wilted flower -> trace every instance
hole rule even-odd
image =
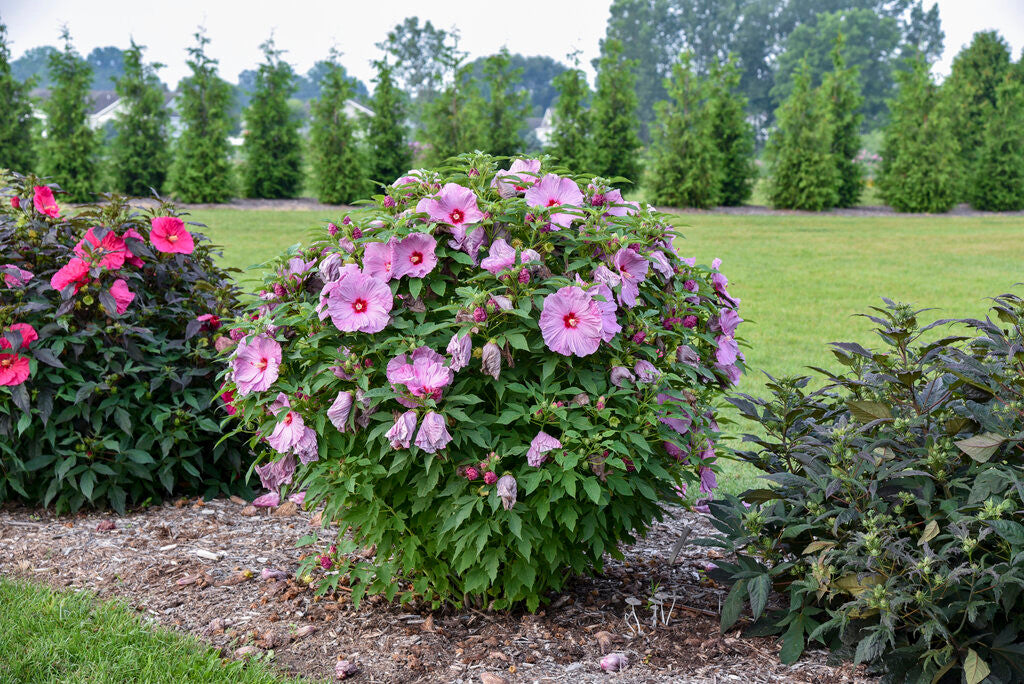
[[[545,454],[550,451],[562,447],[561,441],[540,430],[532,441],[526,456],[528,464],[533,467],[539,467],[546,459]]]
[[[497,494],[501,499],[505,510],[511,510],[517,501],[517,483],[514,477],[506,474],[497,480],[497,486],[496,490]]]
[[[676,361],[696,368],[700,362],[700,358],[696,351],[686,345],[680,345],[676,351]]]
[[[626,383],[632,384],[635,383],[636,379],[632,372],[629,369],[622,366],[614,366],[611,370],[609,376],[610,381],[614,386],[622,388],[627,386]]]
[[[444,448],[452,440],[446,428],[444,417],[430,410],[422,420],[415,442],[416,446],[428,453],[433,453]]]
[[[618,653],[612,653],[602,657],[600,661],[600,666],[603,671],[611,672],[620,671],[628,667],[628,659],[624,654]]]
[[[327,411],[327,416],[331,423],[341,432],[345,432],[354,400],[352,392],[348,391],[339,391],[334,401]]]
[[[0,266],[0,269],[3,273],[3,279],[6,286],[10,288],[25,286],[34,276],[32,272],[13,265]]]
[[[283,486],[291,483],[296,466],[295,457],[291,454],[286,454],[275,461],[269,462],[261,466],[257,466],[255,470],[264,488],[278,493]]]
[[[393,449],[405,449],[409,448],[415,432],[417,416],[415,411],[410,410],[402,414],[396,419],[394,424],[385,435]]]
[[[657,403],[660,405],[666,404],[669,411],[659,417],[659,421],[669,426],[681,434],[687,433],[692,425],[692,417],[684,407],[684,402],[680,397],[660,392],[657,396]]]
[[[644,360],[640,360],[635,363],[634,370],[641,383],[650,383],[654,382],[660,377],[661,373],[651,362]]]
[[[252,504],[257,507],[275,507],[279,505],[281,497],[279,492],[272,491],[254,499]]]
[[[711,494],[717,487],[717,479],[715,473],[710,467],[702,465],[699,469],[700,483],[700,492],[706,494]]]
[[[15,323],[0,332],[14,331],[18,333],[22,338],[18,349],[28,349],[31,343],[39,339],[38,334],[32,325],[25,323]],[[12,345],[4,335],[0,334],[0,350],[12,349]]]
[[[493,341],[489,341],[483,348],[481,357],[482,369],[484,373],[491,376],[497,381],[501,371],[502,361],[500,348]]]
[[[467,332],[461,335],[458,333],[454,333],[445,351],[451,356],[448,366],[453,372],[457,372],[468,365],[472,354],[471,335]]]
[[[115,301],[116,309],[116,313],[120,315],[126,312],[129,306],[135,298],[137,296],[129,290],[125,279],[117,279],[112,284],[108,291]]]

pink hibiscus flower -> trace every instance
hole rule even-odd
[[[106,269],[116,269],[122,267],[127,257],[127,250],[124,240],[112,231],[107,231],[102,240],[95,235],[94,229],[90,228],[83,239],[78,242],[74,249],[74,254],[82,259]]]
[[[159,252],[172,253],[191,254],[194,250],[194,238],[184,227],[184,223],[181,218],[168,216],[153,217],[151,221],[150,241]]]
[[[144,244],[145,239],[139,232],[132,228],[128,228],[121,237],[125,243],[126,249],[126,261],[130,264],[136,267],[141,267],[144,265],[144,261],[139,257],[133,254],[128,247],[128,240],[131,239],[138,240],[140,244]]]
[[[335,427],[341,432],[345,432],[354,400],[353,393],[346,391],[339,391],[338,395],[327,412],[328,418]]]
[[[546,296],[539,322],[543,338],[549,349],[565,356],[576,355],[581,357],[594,353],[598,348],[602,339],[604,328],[601,310],[591,296],[577,286],[568,286]]]
[[[446,447],[452,439],[446,428],[444,417],[430,410],[426,415],[421,423],[415,442],[416,446],[428,453],[433,453]]]
[[[239,396],[244,396],[254,391],[265,391],[278,377],[282,356],[281,346],[273,339],[264,335],[258,335],[247,341],[243,340],[238,345],[232,362],[234,378]]]
[[[594,301],[601,313],[602,329],[602,338],[605,342],[609,342],[623,329],[617,321],[617,308],[611,288],[603,282],[596,282],[585,291]],[[582,279],[577,275],[577,282],[582,284]]]
[[[538,467],[546,461],[546,453],[554,449],[562,448],[561,442],[555,438],[540,430],[532,441],[526,456],[528,464],[532,467]]]
[[[663,412],[661,417],[659,417],[659,421],[667,425],[680,434],[686,434],[689,430],[692,424],[692,417],[689,412],[688,405],[681,397],[669,394],[659,393],[657,396],[657,403],[660,405],[667,404],[668,412]]]
[[[82,286],[90,281],[89,274],[90,267],[88,263],[77,257],[73,257],[68,264],[57,271],[51,278],[50,285],[58,291],[62,292],[70,285],[74,284],[74,292],[76,295]]]
[[[353,272],[341,279],[324,286],[321,296],[325,314],[330,316],[335,326],[341,331],[375,333],[385,329],[390,319],[389,313],[393,307],[394,301],[390,288],[385,282],[361,272]]]
[[[22,384],[30,376],[30,363],[28,358],[13,354],[7,353],[5,354],[0,354],[0,386],[14,386]]]
[[[3,273],[3,279],[6,286],[10,288],[21,287],[27,284],[34,276],[32,272],[13,265],[0,266],[0,269]]]
[[[365,273],[384,282],[389,282],[394,276],[394,252],[397,241],[394,237],[387,242],[373,242],[366,245],[363,260],[363,268]]]
[[[607,216],[624,216],[636,213],[639,208],[639,202],[628,202],[623,199],[620,190],[613,189],[604,194],[608,207],[604,215]]]
[[[442,223],[452,226],[460,226],[477,223],[484,219],[484,214],[479,210],[476,196],[471,189],[462,186],[456,183],[450,182],[443,186],[436,198],[424,198],[419,201],[416,208],[417,213],[427,213],[431,222]]]
[[[583,204],[583,195],[575,181],[570,178],[563,178],[553,174],[547,174],[537,183],[528,189],[525,194],[525,199],[528,206],[549,211],[548,220],[555,226],[566,228],[578,217],[573,214],[558,212],[556,207],[565,206],[573,206],[578,207]]]
[[[425,233],[412,233],[401,240],[394,248],[394,277],[399,278],[406,275],[413,278],[422,278],[431,272],[437,264],[437,258],[435,254],[436,242],[434,237]]]
[[[36,210],[41,213],[54,218],[59,217],[59,208],[54,198],[52,190],[46,186],[33,186],[34,194],[33,203]]]
[[[279,419],[272,433],[267,439],[270,446],[280,453],[289,453],[302,442],[306,428],[301,414],[291,410],[289,401],[286,395],[280,393],[275,404],[279,407],[277,413],[284,413],[283,418]]]
[[[410,410],[397,417],[394,424],[385,435],[393,449],[406,449],[410,447],[416,427],[417,416],[415,411]]]
[[[499,171],[491,182],[491,187],[497,189],[502,197],[511,197],[524,191],[535,183],[539,175],[541,164],[540,160],[534,159],[515,159],[507,171]]]
[[[724,366],[734,364],[738,357],[739,350],[738,345],[735,339],[728,335],[719,335],[716,339],[716,362]]]
[[[407,391],[413,398],[429,398],[436,401],[441,398],[444,387],[451,383],[454,376],[452,369],[446,366],[444,357],[423,345],[412,352],[410,363],[406,354],[402,354],[393,358],[387,365],[386,373],[388,380],[392,385],[405,385]],[[398,397],[398,401],[409,408],[414,408],[418,404],[406,397]]]
[[[257,466],[255,470],[264,488],[278,493],[283,486],[291,483],[296,467],[295,457],[290,454],[286,454],[276,461],[266,463],[262,466]]]
[[[31,343],[39,339],[37,332],[29,323],[14,323],[5,330],[19,333],[21,337],[20,349],[28,349]],[[5,336],[0,335],[0,350],[12,349],[12,343],[7,340]]]
[[[114,299],[116,304],[116,310],[119,315],[125,313],[129,306],[136,296],[133,292],[130,291],[124,279],[116,279],[109,290],[111,295]]]
[[[490,245],[489,256],[484,258],[479,264],[482,268],[496,275],[502,271],[516,266],[517,252],[503,238],[499,238]],[[518,257],[520,263],[524,265],[528,263],[541,261],[539,253],[531,249],[525,249]]]
[[[616,252],[613,262],[621,279],[621,286],[618,299],[621,305],[631,307],[635,305],[639,290],[639,284],[645,280],[649,269],[650,263],[631,248],[623,247]]]

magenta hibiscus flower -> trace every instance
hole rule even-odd
[[[321,294],[324,310],[338,329],[344,332],[359,332],[374,333],[383,330],[391,319],[389,313],[393,307],[394,300],[390,289],[385,282],[361,272],[353,272],[340,280],[325,285]]]
[[[265,391],[277,379],[282,357],[281,346],[273,339],[264,335],[259,335],[247,341],[241,341],[237,348],[232,362],[234,378],[240,397],[255,391]]]
[[[48,216],[55,218],[59,216],[59,208],[55,200],[52,190],[47,186],[34,186],[34,192],[33,203],[36,211]]]
[[[87,262],[77,257],[72,257],[68,264],[57,271],[51,278],[50,284],[55,289],[60,292],[72,284],[74,285],[74,293],[77,294],[80,288],[90,280],[89,275],[90,266]]]
[[[504,270],[514,267],[517,261],[517,251],[502,238],[498,238],[490,245],[489,256],[480,261],[480,266],[486,270],[496,275]],[[525,249],[518,257],[519,262],[524,265],[528,263],[542,261],[539,253],[531,249]]]
[[[476,196],[471,189],[462,186],[456,183],[450,182],[443,186],[436,198],[424,198],[419,201],[416,208],[417,213],[427,213],[431,222],[442,223],[452,226],[460,226],[477,223],[484,219],[484,214],[479,210]]]
[[[548,219],[554,226],[569,227],[577,216],[570,213],[559,212],[557,207],[566,206],[580,207],[583,203],[583,195],[575,181],[570,178],[563,178],[553,174],[547,174],[537,183],[528,189],[525,194],[525,199],[528,206],[549,211]]]
[[[632,307],[636,304],[636,300],[639,293],[639,284],[645,280],[649,269],[650,263],[631,248],[623,247],[614,255],[613,262],[621,279],[621,287],[619,293],[619,303],[624,306]]]
[[[534,159],[515,159],[507,171],[499,171],[491,182],[491,187],[497,189],[502,197],[510,197],[523,192],[535,183],[539,175],[541,164],[540,160]]]
[[[145,238],[137,231],[132,228],[128,228],[121,237],[126,246],[126,261],[130,264],[136,267],[142,267],[144,264],[143,260],[127,249],[129,239],[139,240],[140,244],[145,243]]]
[[[109,291],[115,302],[116,306],[116,311],[118,315],[124,314],[136,296],[128,287],[125,279],[117,279],[111,286]]]
[[[112,231],[107,231],[102,240],[97,238],[92,227],[90,228],[83,239],[78,242],[74,249],[74,254],[82,259],[106,269],[116,269],[122,267],[128,255],[124,240]]]
[[[581,357],[594,353],[598,348],[602,339],[604,328],[601,310],[591,296],[577,286],[568,286],[546,296],[539,322],[543,338],[549,349],[565,356],[576,355]]]
[[[610,342],[622,329],[616,318],[617,306],[611,288],[603,282],[596,282],[587,289],[587,293],[594,301],[601,313],[602,325],[602,339],[606,342]],[[582,282],[578,275],[577,282]]]
[[[6,353],[0,355],[0,386],[14,386],[22,384],[30,376],[30,362],[28,358],[14,354]]]
[[[22,338],[18,349],[28,349],[31,343],[39,339],[37,332],[29,323],[14,323],[7,328],[4,332],[10,331],[17,332]],[[2,335],[0,335],[0,350],[12,349],[12,344]]]
[[[190,254],[194,251],[194,240],[192,235],[185,229],[183,220],[177,217],[165,216],[151,218],[150,241],[159,252]]]
[[[0,266],[0,269],[3,273],[3,278],[5,285],[9,288],[21,287],[27,284],[34,276],[32,272],[13,265]]]
[[[422,278],[431,272],[437,264],[437,258],[435,254],[436,242],[434,237],[425,233],[412,233],[401,240],[394,247],[394,277],[399,278],[406,275],[415,278]]]

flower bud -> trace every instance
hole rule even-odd
[[[484,475],[484,481],[487,485],[491,485],[498,481],[497,475],[492,471],[487,471]]]
[[[333,223],[328,223],[327,229],[330,236],[334,236],[338,234],[339,229],[337,225]]]
[[[395,200],[390,196],[385,196],[383,203],[384,208],[393,208],[395,205]]]
[[[487,320],[487,314],[486,310],[482,307],[477,306],[474,310],[473,315],[473,320],[476,322],[483,322]]]
[[[476,468],[472,467],[468,467],[465,472],[466,478],[471,481],[475,480],[479,478],[479,472]]]

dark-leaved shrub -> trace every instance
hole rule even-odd
[[[885,349],[875,352],[853,343],[835,343],[834,352],[847,369],[819,391],[808,391],[808,377],[772,381],[770,400],[742,395],[733,401],[743,415],[763,425],[762,436],[746,436],[756,447],[739,455],[765,473],[769,487],[744,493],[748,509],[736,498],[711,503],[714,525],[724,534],[712,542],[735,554],[735,562],[720,562],[715,574],[733,587],[723,607],[723,629],[734,624],[748,601],[758,622],[748,632],[783,634],[782,660],[794,662],[811,639],[886,674],[891,681],[932,682],[1019,682],[1024,675],[1024,466],[1024,300],[1009,294],[994,299],[997,319],[958,321],[976,335],[925,342],[924,334],[947,321],[919,327],[917,310],[890,302],[872,316]],[[779,610],[765,609],[772,589],[788,595]]]
[[[220,317],[235,313],[238,292],[228,274],[215,264],[210,246],[202,235],[188,232],[170,204],[144,211],[132,208],[120,197],[110,196],[106,204],[61,212],[50,189],[34,177],[13,176],[0,180],[4,202],[0,212],[0,500],[17,499],[66,511],[86,506],[110,506],[117,510],[176,492],[205,494],[238,491],[244,444],[231,438],[221,441],[215,341]]]

